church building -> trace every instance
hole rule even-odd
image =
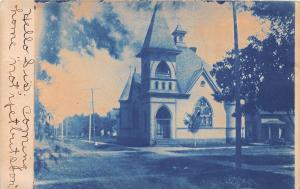
[[[118,133],[118,141],[123,144],[146,145],[151,145],[170,142],[174,143],[188,143],[194,140],[194,136],[199,142],[206,143],[224,143],[235,140],[234,118],[232,115],[234,111],[234,104],[229,102],[223,103],[215,101],[212,95],[219,92],[219,88],[213,78],[209,73],[210,69],[206,63],[197,55],[195,47],[188,47],[184,40],[187,33],[179,24],[171,33],[159,6],[156,6],[153,13],[143,45],[137,56],[141,61],[141,73],[137,73],[136,70],[132,70],[125,86],[119,100],[120,104],[120,121]],[[185,122],[187,114],[195,115],[200,128],[195,135],[189,130]]]

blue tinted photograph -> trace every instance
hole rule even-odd
[[[37,59],[35,81],[35,111],[34,176],[34,188],[39,189],[254,189],[293,189],[295,184],[294,162],[295,126],[295,1],[222,1],[218,0],[196,1],[153,1],[149,0],[131,1],[75,0],[35,0],[36,15],[39,19],[36,24],[37,48]]]

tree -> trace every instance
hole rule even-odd
[[[198,146],[197,145],[196,134],[200,128],[200,124],[196,116],[198,116],[195,113],[191,115],[192,114],[186,113],[186,116],[184,120],[184,124],[187,126],[188,126],[189,131],[193,134],[194,138],[194,147]]]
[[[35,127],[35,139],[41,141],[46,138],[47,139],[49,139],[51,135],[51,129],[50,120],[52,116],[46,109],[45,107],[40,101],[38,97],[38,91],[37,94],[35,96],[35,107],[34,105],[35,111],[34,123]]]
[[[34,120],[35,124],[35,138],[37,145],[35,146],[34,151],[34,173],[36,177],[39,174],[44,170],[49,171],[50,167],[49,165],[49,161],[54,161],[56,164],[61,157],[62,157],[62,153],[66,153],[69,154],[72,152],[67,148],[62,146],[50,137],[52,134],[53,130],[53,125],[51,125],[50,120],[52,119],[52,115],[48,112],[45,106],[41,103],[39,99],[39,95],[38,91],[36,91],[35,98],[35,116]],[[42,140],[42,146],[37,143],[41,142]]]
[[[104,134],[105,136],[112,135],[113,130],[115,125],[116,125],[116,120],[112,119],[108,117],[104,117],[103,119],[102,126],[103,130],[104,128]]]
[[[252,14],[262,19],[269,20],[271,24],[270,32],[265,40],[260,40],[253,36],[249,38],[250,44],[245,48],[240,50],[241,72],[241,98],[245,100],[246,104],[243,108],[244,112],[253,113],[260,109],[272,112],[277,111],[285,111],[289,116],[291,124],[288,133],[293,134],[293,130],[294,123],[291,115],[294,113],[294,49],[295,45],[294,26],[295,22],[294,13],[294,2],[254,2],[253,6],[248,9],[252,11]],[[233,99],[235,81],[233,74],[233,53],[232,51],[227,53],[227,55],[225,59],[215,64],[211,73],[216,77],[217,82],[222,90],[221,95],[216,95],[215,99],[220,101],[231,100]]]

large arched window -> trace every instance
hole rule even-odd
[[[158,65],[155,72],[155,76],[159,78],[170,78],[171,76],[171,72],[168,65],[165,61],[161,61]]]
[[[163,106],[157,111],[156,116],[156,138],[170,138],[170,132],[171,116],[170,112],[167,107]]]
[[[209,103],[206,98],[202,97],[198,100],[198,101],[195,107],[195,111],[194,112],[196,121],[200,126],[201,127],[212,127],[212,117],[213,119],[212,113],[213,115],[212,109]]]

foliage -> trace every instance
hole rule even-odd
[[[199,130],[200,126],[200,123],[197,122],[196,115],[194,114],[190,115],[192,114],[186,113],[186,116],[184,120],[184,123],[188,128],[190,132],[195,133]]]
[[[250,9],[253,15],[257,16],[264,21],[269,20],[271,24],[270,32],[265,40],[260,40],[253,36],[249,38],[250,44],[245,48],[240,50],[239,58],[241,63],[241,98],[245,100],[244,111],[249,112],[255,111],[258,108],[272,112],[277,111],[293,112],[294,108],[294,33],[294,3],[290,2],[255,2]],[[215,99],[219,101],[232,101],[234,98],[234,65],[233,50],[227,54],[225,59],[214,64],[213,69],[211,73],[216,77],[216,80],[222,90],[221,94],[215,95]]]
[[[194,144],[195,148],[197,144],[196,143],[196,134],[197,132],[200,128],[200,124],[198,120],[200,120],[196,118],[197,114],[195,114],[195,113],[191,115],[192,114],[186,113],[186,117],[184,119],[184,123],[188,128],[191,133],[193,133],[194,137]]]
[[[35,175],[41,174],[40,173],[44,170],[49,171],[49,169],[50,169],[48,165],[49,161],[54,161],[56,164],[63,156],[63,154],[69,154],[71,153],[70,149],[66,148],[52,140],[51,140],[46,143],[43,143],[43,147],[35,147],[34,152],[34,171]]]
[[[70,129],[68,129],[68,136],[87,137],[88,137],[89,131],[89,122],[90,116],[81,114],[82,115],[76,115],[68,117],[64,119],[64,123],[67,124]],[[100,115],[96,113],[92,115],[92,134],[93,132],[93,126],[95,123],[95,128],[96,136],[100,136],[102,131],[105,136],[107,136],[113,132],[116,128],[117,120],[104,116],[100,116]]]
[[[51,129],[50,120],[52,117],[52,115],[48,112],[47,111],[43,104],[41,103],[39,99],[39,95],[38,91],[36,91],[35,98],[35,107],[34,105],[35,111],[34,123],[35,127],[35,139],[37,139],[40,141],[44,139],[45,138],[50,138],[51,134]]]
[[[52,138],[53,132],[53,124],[52,126],[50,122],[51,122],[52,116],[46,109],[44,105],[40,102],[39,98],[39,94],[37,90],[35,96],[35,115],[34,119],[35,125],[35,139],[36,139],[34,151],[34,174],[37,175],[43,170],[49,171],[49,164],[48,166],[49,161],[53,161],[57,164],[58,160],[62,158],[62,154],[69,154],[70,152],[69,148],[64,147]],[[38,144],[42,144],[39,147]]]

